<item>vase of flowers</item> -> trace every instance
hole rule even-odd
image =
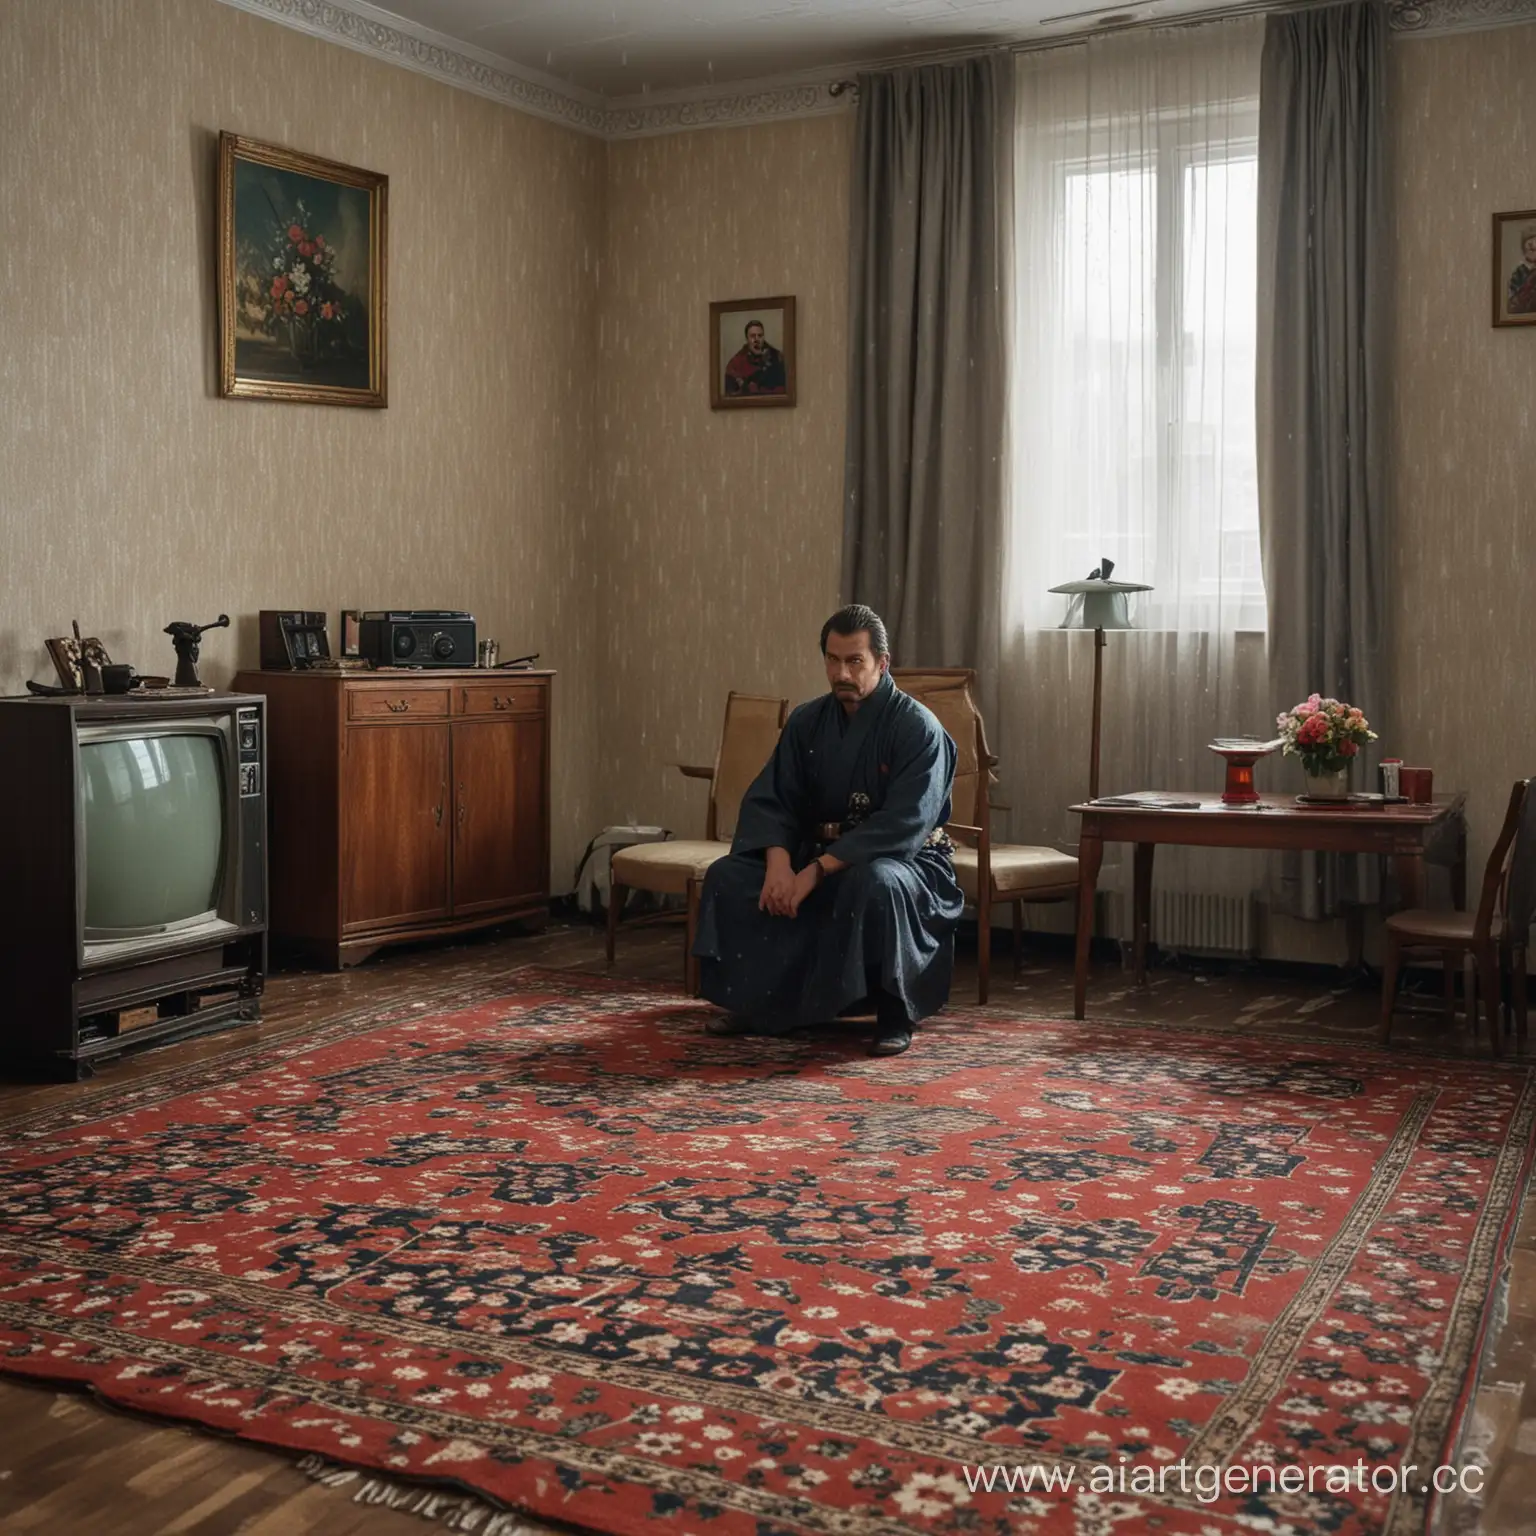
[[[1306,798],[1320,800],[1324,799],[1347,800],[1349,793],[1349,769],[1345,767],[1331,772],[1314,773],[1303,769]]]
[[[1344,799],[1348,796],[1349,766],[1364,745],[1376,738],[1361,710],[1341,701],[1315,694],[1277,717],[1285,754],[1299,757],[1306,780],[1306,793],[1309,798]]]
[[[336,344],[347,318],[346,297],[336,274],[337,253],[322,233],[312,230],[312,216],[301,199],[292,218],[274,220],[265,249],[247,244],[241,251],[243,263],[249,269],[240,289],[241,315],[246,325],[285,343],[301,370],[315,366],[324,350]]]

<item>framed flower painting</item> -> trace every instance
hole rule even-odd
[[[224,396],[377,407],[387,406],[387,176],[225,132],[219,136],[219,247],[220,393]]]

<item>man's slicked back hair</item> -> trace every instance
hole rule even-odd
[[[888,657],[889,643],[885,626],[879,615],[871,608],[862,604],[850,604],[841,608],[828,619],[822,628],[820,642],[822,653],[826,653],[828,635],[834,633],[847,637],[863,631],[869,632],[871,651],[875,657]]]

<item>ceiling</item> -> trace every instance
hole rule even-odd
[[[383,0],[382,9],[424,28],[583,90],[613,98],[771,77],[806,70],[991,45],[1089,28],[1104,17],[1130,15],[1142,18],[1216,8],[1223,0],[1150,0],[1116,6],[1108,0]]]

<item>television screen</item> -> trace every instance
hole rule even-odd
[[[219,905],[225,814],[220,737],[207,733],[147,734],[84,742],[79,747],[84,838],[85,937],[101,939],[148,933],[210,915]]]

